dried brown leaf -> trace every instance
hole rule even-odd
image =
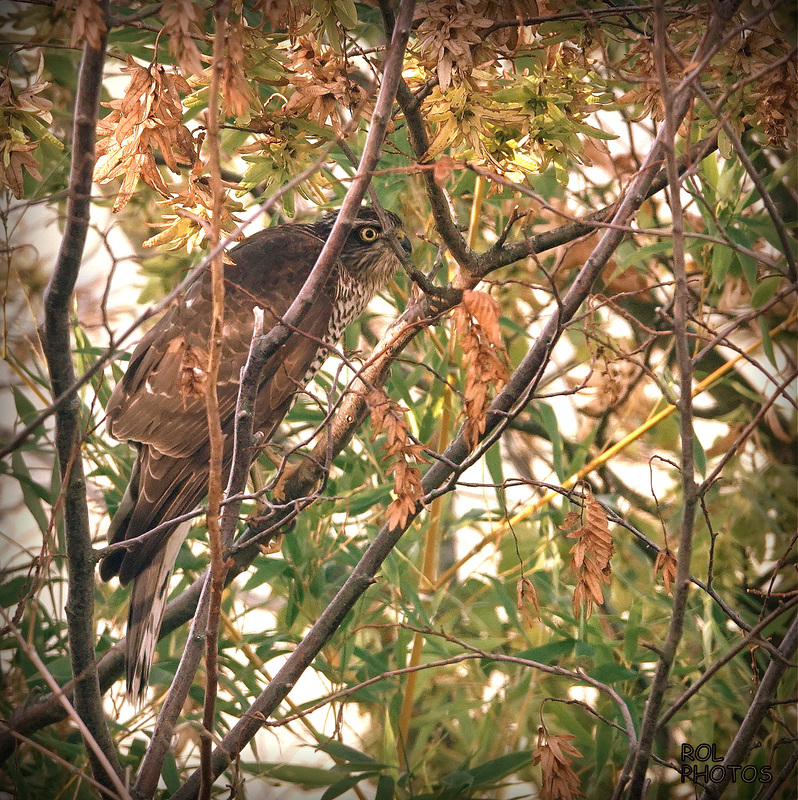
[[[105,105],[113,110],[98,123],[96,153],[98,157],[94,173],[95,182],[106,183],[123,174],[124,180],[113,209],[117,212],[126,205],[133,193],[138,181],[142,180],[165,197],[170,197],[170,193],[157,166],[153,153],[155,149],[160,150],[168,167],[175,173],[179,173],[178,164],[195,165],[198,160],[193,139],[181,121],[184,114],[179,92],[189,90],[182,76],[168,72],[155,62],[146,68],[139,66],[130,56],[124,69],[131,77],[123,97]]]
[[[577,540],[570,551],[572,568],[578,578],[573,597],[574,615],[578,616],[580,608],[584,608],[587,619],[591,616],[593,603],[604,603],[603,586],[610,584],[611,566],[610,562],[614,549],[606,512],[586,485],[584,500],[584,524],[566,536]],[[561,526],[566,529],[576,523],[581,517],[570,511],[565,520],[570,524]]]
[[[470,315],[474,317],[492,345],[499,349],[503,349],[503,343],[501,337],[499,321],[501,310],[497,301],[486,292],[470,290],[465,290],[463,294],[462,305]]]
[[[163,31],[169,43],[169,51],[177,61],[181,71],[185,75],[199,75],[203,70],[202,55],[193,37],[200,35],[200,22],[199,7],[191,0],[166,0],[163,5],[162,10],[164,21]]]
[[[498,304],[487,293],[467,290],[463,295],[463,300],[454,313],[455,326],[460,338],[460,344],[466,366],[466,376],[464,393],[466,422],[464,428],[464,433],[470,446],[474,446],[486,427],[486,415],[492,392],[499,392],[508,378],[506,354],[500,334]]]
[[[102,4],[96,0],[78,0],[74,12],[70,44],[71,48],[78,47],[85,40],[94,50],[99,50],[102,44],[102,38],[107,30],[102,9]]]
[[[419,503],[423,503],[424,493],[419,469],[410,464],[409,459],[417,462],[426,461],[422,456],[423,446],[412,441],[407,422],[403,416],[407,409],[393,402],[382,389],[373,389],[366,397],[372,420],[372,442],[379,433],[385,431],[386,441],[383,447],[388,458],[395,459],[387,473],[393,475],[394,483],[393,491],[394,499],[388,507],[385,514],[386,523],[393,529],[405,527],[409,518],[415,511]]]
[[[536,590],[532,582],[529,578],[523,577],[516,583],[516,608],[523,613],[525,620],[530,624],[536,619],[540,621],[540,609]],[[533,615],[530,611],[530,603],[534,611],[534,619]]]
[[[672,551],[667,546],[659,552],[655,561],[654,570],[655,577],[661,570],[663,582],[668,593],[672,593],[672,585],[676,578],[677,560]]]
[[[571,757],[582,757],[582,754],[570,743],[575,737],[569,734],[559,736],[549,735],[543,741],[543,735],[539,736],[537,749],[532,752],[535,765],[540,765],[542,778],[540,797],[544,800],[571,800],[585,796],[580,792],[581,784],[571,765]]]

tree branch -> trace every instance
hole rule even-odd
[[[665,122],[658,137],[668,176],[670,206],[673,220],[674,322],[674,335],[679,378],[679,392],[680,468],[682,492],[682,506],[679,541],[671,618],[651,685],[641,726],[639,744],[627,760],[630,772],[628,797],[635,798],[642,796],[659,716],[667,686],[668,676],[683,633],[685,614],[690,585],[690,564],[692,552],[694,523],[698,500],[694,461],[694,434],[692,424],[692,382],[693,370],[687,334],[688,306],[690,295],[684,259],[684,226],[681,199],[681,186],[676,166],[674,147],[678,130],[687,112],[692,95],[691,81],[697,72],[690,70],[675,91],[671,90],[666,64],[667,32],[662,0],[655,0],[655,25],[654,54],[665,111]],[[716,8],[705,36],[693,58],[693,63],[709,57],[719,45],[720,36],[725,22]],[[619,788],[626,777],[623,773],[618,783]]]
[[[779,648],[784,660],[772,660],[768,666],[754,697],[737,733],[727,751],[721,764],[723,776],[720,781],[711,781],[701,796],[701,800],[714,800],[722,795],[730,779],[731,773],[727,766],[744,763],[746,757],[750,750],[755,736],[777,693],[779,685],[787,667],[787,663],[792,657],[798,645],[798,616],[795,617]]]
[[[94,650],[94,561],[89,525],[85,478],[81,456],[81,405],[78,397],[73,395],[56,412],[56,443],[62,486],[69,589],[66,609],[72,668],[76,681],[74,696],[75,709],[98,745],[103,757],[99,757],[84,739],[95,778],[107,788],[115,790],[122,775],[103,711]],[[94,146],[104,62],[106,37],[103,32],[100,48],[95,50],[88,43],[84,45],[75,104],[72,157],[65,229],[55,267],[44,297],[43,345],[54,397],[59,397],[76,382],[71,352],[69,313],[82,259],[90,217],[92,176],[95,161]],[[106,0],[101,8],[105,19],[109,13]]]

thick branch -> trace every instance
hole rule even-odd
[[[115,779],[121,772],[103,711],[94,650],[94,560],[89,527],[85,477],[81,457],[81,405],[78,396],[73,396],[56,412],[56,447],[61,475],[69,587],[66,608],[73,676],[77,676],[74,698],[75,708],[117,775],[111,775],[89,746],[88,753],[96,779],[109,789],[114,789]],[[65,230],[54,271],[46,291],[44,301],[45,314],[43,344],[54,397],[61,395],[75,383],[74,365],[71,358],[70,325],[69,315],[86,239],[91,209],[90,197],[94,164],[94,145],[104,61],[106,39],[104,34],[100,48],[96,51],[87,43],[83,50],[76,100],[73,135],[73,149]],[[108,1],[103,4],[103,15],[108,16]]]

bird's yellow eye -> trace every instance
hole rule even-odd
[[[379,236],[379,232],[377,228],[370,226],[365,226],[359,230],[359,235],[362,241],[368,243],[374,242]]]

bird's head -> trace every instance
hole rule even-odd
[[[409,254],[412,250],[411,244],[404,232],[401,219],[391,211],[385,211],[390,224],[387,228],[383,225],[375,209],[368,207],[362,207],[340,255],[340,261],[353,278],[377,286],[385,284],[401,263],[390,240],[391,234],[395,235],[402,249]],[[326,240],[337,218],[338,212],[331,212],[323,216],[309,227],[319,237]]]

